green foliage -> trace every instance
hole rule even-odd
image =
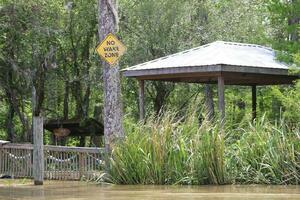
[[[294,87],[284,87],[286,88],[274,87],[272,89],[272,98],[278,100],[282,105],[282,109],[284,109],[284,112],[282,112],[283,117],[285,118],[288,123],[290,123],[294,124],[298,122],[299,122],[300,116],[300,100],[299,102],[300,96],[300,82],[298,81],[295,85]]]
[[[0,100],[3,106],[0,111],[0,133],[1,139],[7,138],[7,119],[9,107],[15,106],[20,112],[15,111],[13,119],[14,124],[13,128],[18,140],[22,141],[26,124],[19,119],[24,115],[30,127],[31,109],[31,93],[30,89],[32,72],[42,67],[45,59],[52,69],[47,71],[44,90],[45,96],[43,107],[43,116],[47,119],[64,117],[65,104],[68,106],[67,118],[85,118],[94,117],[95,106],[101,107],[103,102],[102,77],[102,72],[98,57],[95,53],[95,47],[99,42],[97,38],[97,0],[84,1],[80,0],[69,1],[55,0],[51,1],[37,0],[20,1],[10,0],[0,0]],[[299,24],[296,23],[299,18],[299,0],[294,1],[280,0],[223,0],[214,1],[202,0],[119,0],[119,14],[120,22],[118,35],[127,47],[126,55],[121,59],[120,66],[124,68],[136,64],[214,41],[221,40],[271,45],[278,50],[278,59],[290,62],[292,66],[300,66],[299,39]],[[169,84],[146,81],[146,113],[150,115],[159,108],[175,110],[183,117],[189,103],[197,104],[197,111],[199,115],[203,109],[203,86],[199,84]],[[258,87],[258,118],[265,114],[270,121],[276,121],[282,116],[291,127],[300,120],[299,101],[300,88],[298,82],[295,86],[265,87]],[[250,120],[251,106],[250,88],[230,86],[226,88],[226,110],[228,123],[235,124]],[[122,78],[122,101],[124,109],[124,113],[134,121],[138,118],[138,109],[137,84],[135,80]],[[13,102],[8,92],[15,94],[15,101]],[[68,144],[77,144],[76,139]],[[214,87],[214,97],[218,92]]]
[[[205,121],[199,126],[198,119],[194,113],[189,113],[187,119],[177,118],[175,114],[168,113],[157,118],[151,118],[146,121],[136,125],[130,123],[125,125],[127,133],[125,140],[115,146],[107,167],[108,176],[101,180],[112,182],[118,184],[213,184],[236,183],[243,184],[247,183],[266,184],[298,184],[300,179],[300,158],[299,127],[291,130],[286,125],[283,120],[276,124],[272,124],[264,118],[254,123],[241,124],[237,127],[227,126],[227,129],[222,129],[218,126],[219,122],[211,123]]]
[[[288,63],[295,63],[299,65],[299,54],[300,44],[299,40],[300,34],[300,13],[300,0],[290,1],[272,0],[268,0],[267,6],[270,13],[269,17],[268,17],[273,28],[273,31],[271,31],[273,48],[279,50],[278,54],[278,58]]]
[[[270,28],[265,22],[266,17],[268,16],[267,12],[267,8],[264,0],[228,0],[220,0],[216,1],[207,1],[208,17],[208,22],[206,26],[206,41],[213,42],[211,41],[219,40],[248,43],[265,44],[269,28]]]
[[[199,129],[197,116],[193,114],[186,119],[177,119],[174,114],[168,113],[158,118],[152,118],[143,124],[141,123],[135,126],[130,124],[125,141],[115,146],[109,164],[109,172],[111,181],[120,184],[221,184],[225,183],[224,174],[224,161],[223,157],[224,151],[224,140],[218,134],[218,128],[209,126],[207,121]]]
[[[232,143],[226,150],[228,169],[233,182],[250,184],[248,183],[263,184],[298,184],[300,180],[300,161],[299,124],[297,129],[290,130],[287,126],[284,121],[281,121],[275,125],[270,123],[263,117],[254,124],[250,124],[247,128],[242,129],[232,134],[238,134],[240,138]],[[231,135],[227,137],[230,139]]]

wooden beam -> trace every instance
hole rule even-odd
[[[142,78],[145,76],[155,76],[159,77],[163,75],[170,74],[176,74],[193,73],[220,72],[220,73],[227,72],[233,72],[255,74],[281,75],[288,75],[288,69],[280,68],[281,69],[277,68],[255,67],[249,66],[227,65],[219,64],[217,65],[211,65],[189,66],[168,67],[164,67],[160,66],[162,68],[144,68],[145,66],[144,65],[142,70],[137,66],[134,70],[130,70],[126,69],[122,70],[124,76],[129,77],[133,77]]]
[[[225,87],[224,78],[223,76],[219,76],[218,79],[218,102],[219,108],[220,118],[222,125],[224,124],[225,120],[225,97],[224,93]]]
[[[43,185],[44,173],[44,156],[43,137],[43,117],[39,116],[33,116],[33,162],[33,166],[34,184],[37,185]]]
[[[60,146],[48,145],[44,145],[44,151],[48,151],[65,152],[70,152],[89,153],[102,153],[104,152],[104,148],[88,147],[76,147]],[[31,144],[26,144],[11,143],[1,146],[0,147],[4,149],[9,149],[26,150],[33,150],[33,145]]]
[[[143,120],[145,116],[144,98],[144,80],[139,80],[139,106],[140,120]]]
[[[256,112],[257,98],[256,85],[253,85],[252,88],[252,120],[254,121],[256,118]]]

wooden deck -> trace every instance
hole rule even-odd
[[[58,146],[44,145],[44,155],[45,169],[44,173],[45,179],[58,180],[79,180],[83,178],[90,179],[95,177],[99,175],[103,167],[103,158],[102,158],[104,150],[100,148],[72,147]],[[32,144],[15,144],[11,143],[0,146],[0,175],[8,175],[12,177],[19,178],[32,178],[33,176],[32,165],[33,167],[33,158],[32,154],[33,152],[33,148]]]

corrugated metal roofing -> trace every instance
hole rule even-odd
[[[273,49],[262,46],[253,44],[238,43],[219,41],[218,41],[202,46],[157,59],[144,63],[133,66],[125,69],[124,71],[149,70],[158,69],[189,67],[201,66],[222,65],[239,66],[263,68],[284,69],[288,69],[287,65],[276,60],[275,53]]]

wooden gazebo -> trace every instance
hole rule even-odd
[[[139,80],[139,97],[140,119],[144,118],[144,80],[159,81],[178,82],[199,83],[218,84],[218,100],[219,110],[223,119],[225,118],[225,114],[224,85],[244,85],[252,87],[252,101],[253,117],[256,118],[256,86],[261,85],[268,85],[291,84],[300,76],[296,75],[289,75],[287,65],[276,60],[274,50],[263,46],[251,44],[217,41],[212,43],[164,57],[130,67],[123,70],[123,75],[127,77],[132,77]]]

